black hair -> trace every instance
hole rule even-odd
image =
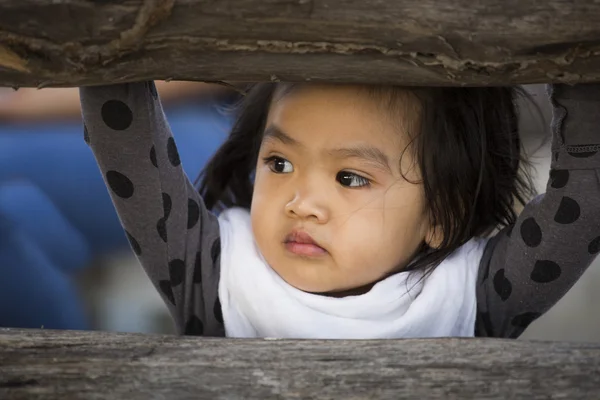
[[[523,205],[534,192],[529,163],[525,159],[519,134],[517,98],[526,92],[514,87],[427,87],[411,88],[387,86],[364,86],[372,95],[384,100],[390,112],[394,110],[395,99],[410,93],[417,103],[419,113],[416,131],[406,151],[411,151],[419,170],[431,223],[441,229],[442,243],[434,249],[423,243],[415,259],[407,269],[411,270],[424,269],[431,271],[446,257],[474,236],[486,236],[495,229],[513,224],[517,218],[516,203]],[[206,166],[198,180],[200,192],[208,208],[217,211],[234,206],[250,209],[253,189],[253,175],[269,109],[274,96],[283,96],[299,84],[290,83],[259,83],[251,86],[239,104],[236,121],[229,136]]]

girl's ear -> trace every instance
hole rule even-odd
[[[435,249],[439,249],[443,241],[443,231],[440,225],[432,225],[429,229],[425,237],[425,241],[427,245],[431,248]]]

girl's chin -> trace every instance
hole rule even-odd
[[[319,277],[313,277],[299,276],[296,274],[285,273],[284,271],[278,271],[275,269],[278,275],[287,283],[297,289],[304,292],[317,295],[322,295],[327,296],[327,293],[331,291],[331,288],[323,287],[322,282],[322,278],[320,281]],[[319,282],[321,284],[315,284],[315,282]]]
[[[340,298],[351,296],[357,296],[365,294],[369,292],[375,284],[377,282],[373,282],[353,288],[341,288],[333,284],[328,286],[323,286],[323,279],[313,278],[315,279],[307,279],[307,277],[295,277],[288,279],[283,278],[289,284],[299,290],[310,294],[327,297]]]

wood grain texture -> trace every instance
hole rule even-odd
[[[0,329],[0,399],[174,399],[411,399],[590,399],[597,398],[600,388],[600,345],[482,339],[448,339],[349,341],[293,340],[240,340],[91,332]]]
[[[316,80],[423,85],[492,85],[524,83],[600,81],[600,3],[593,0],[175,0],[0,0],[0,86],[73,86],[155,79],[254,81],[297,81]]]

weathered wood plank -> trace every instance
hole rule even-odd
[[[211,339],[169,336],[91,332],[0,329],[0,399],[173,399],[399,399],[403,398],[442,399],[515,399],[584,399],[597,398],[600,391],[600,345],[475,339],[384,340],[376,341],[254,340]]]
[[[426,85],[490,85],[522,83],[600,81],[600,2],[592,0],[313,0],[112,0],[92,1],[70,0],[0,0],[0,86],[71,86],[152,79],[257,81],[280,80],[294,81],[315,80],[375,82]]]

